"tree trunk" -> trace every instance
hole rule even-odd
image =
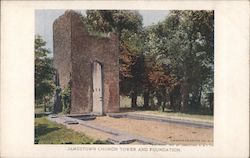
[[[182,92],[181,97],[181,104],[180,111],[183,112],[187,110],[188,102],[189,98],[189,94],[188,87],[187,79],[188,78],[184,77],[183,86],[182,84],[182,89],[181,94]]]
[[[181,104],[180,111],[183,112],[187,110],[188,102],[188,93],[186,89],[187,88],[184,88],[182,96],[182,100]]]
[[[174,108],[174,103],[173,94],[169,94],[169,101],[170,103],[169,108],[172,109]]]
[[[189,97],[189,87],[188,83],[189,67],[188,60],[189,62],[189,57],[191,57],[193,47],[193,43],[196,41],[193,39],[193,36],[194,32],[195,34],[194,29],[193,27],[191,32],[188,36],[189,42],[190,42],[189,44],[189,48],[188,55],[184,60],[183,68],[184,72],[183,78],[185,79],[183,79],[181,94],[181,102],[180,111],[182,111],[182,112],[187,110],[188,103]]]
[[[170,95],[168,89],[166,92],[165,101],[164,106],[165,104],[166,108],[170,108]]]
[[[214,93],[210,93],[209,96],[209,107],[212,112],[213,112],[214,104]]]
[[[151,108],[155,106],[154,97],[152,96],[150,97],[149,98],[150,106]]]
[[[147,91],[145,92],[144,93],[144,106],[143,106],[146,110],[148,108],[149,104],[149,92]]]
[[[164,112],[166,105],[167,99],[166,101],[166,96],[164,96],[162,103],[162,111]]]
[[[136,108],[137,106],[137,94],[134,90],[134,92],[132,92],[131,97],[131,106],[132,108]]]
[[[46,104],[42,104],[44,105],[43,108],[44,110],[42,111],[46,112]]]
[[[157,96],[157,104],[156,108],[158,111],[159,107],[161,107],[162,102],[162,98],[161,94],[157,94],[156,98]]]
[[[166,106],[167,98],[167,91],[164,87],[163,91],[162,104],[162,111],[164,112]]]
[[[159,97],[158,95],[157,100],[157,110],[160,106],[161,108],[162,101],[162,97]]]
[[[201,97],[203,88],[201,84],[201,86],[199,90],[198,102],[201,108],[202,105],[201,102]]]

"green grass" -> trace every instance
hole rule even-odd
[[[109,143],[107,141],[95,140],[94,139],[87,136],[85,134],[76,132],[70,129],[66,128],[66,126],[55,123],[50,121],[45,117],[41,117],[39,118],[35,118],[35,144],[105,144]]]
[[[191,120],[203,121],[208,122],[213,122],[213,116],[211,115],[194,114],[190,114],[178,112],[170,112],[154,111],[142,111],[142,113],[146,114],[150,114],[160,116],[164,116],[172,118],[182,119]]]

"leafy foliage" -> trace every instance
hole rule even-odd
[[[54,82],[54,70],[52,60],[52,58],[48,57],[48,55],[50,52],[49,50],[45,48],[46,44],[46,43],[42,38],[40,35],[36,35],[35,38],[35,101],[36,105],[41,104],[45,105],[44,106],[44,110],[46,111],[46,106],[50,101],[52,99],[55,87]]]
[[[213,41],[214,43],[213,35],[214,31],[213,16],[214,16],[212,11],[171,11],[169,15],[165,20],[156,25],[147,28],[148,35],[147,42],[148,43],[147,54],[155,56],[158,62],[164,64],[167,69],[170,73],[170,80],[174,81],[168,89],[169,94],[176,93],[176,89],[180,93],[175,100],[180,99],[179,106],[181,111],[185,110],[189,106],[200,106],[202,93],[207,93],[212,90],[213,84]],[[157,80],[153,78],[148,78],[155,82]],[[204,87],[207,87],[206,92],[204,92]],[[175,88],[176,85],[179,88]]]
[[[71,105],[71,80],[63,90],[62,89],[61,96],[61,100],[63,107],[63,113],[68,114],[70,113]]]
[[[128,31],[136,32],[142,28],[142,16],[136,11],[113,10],[112,10],[87,10],[86,15],[87,13],[86,22],[88,25],[89,23],[90,28],[88,29],[100,32],[116,32],[118,35],[120,40],[122,35],[123,31],[130,30]]]

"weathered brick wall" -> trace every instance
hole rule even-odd
[[[79,15],[72,11],[68,11],[55,22],[54,27],[54,39],[57,43],[54,44],[54,50],[55,64],[59,75],[60,83],[62,85],[68,80],[69,74],[66,74],[71,72],[72,84],[72,101],[71,114],[80,114],[92,112],[93,108],[93,103],[92,99],[93,91],[92,70],[93,62],[96,61],[100,62],[102,64],[103,76],[103,85],[104,113],[113,112],[118,112],[119,110],[119,45],[117,36],[111,34],[111,36],[107,38],[90,36],[87,32],[81,19]],[[64,38],[63,40],[59,40],[56,38]],[[62,33],[64,35],[58,35],[58,33]],[[66,32],[66,30],[70,30],[70,32]],[[67,56],[69,51],[70,56]],[[60,28],[60,31],[56,30]],[[61,57],[57,57],[61,55]]]
[[[71,54],[71,20],[70,15],[66,14],[63,16],[62,16],[55,20],[54,24],[53,25],[53,37],[54,55],[53,53],[54,61],[54,65],[57,71],[58,76],[57,76],[59,81],[59,85],[63,88],[67,85],[70,79],[70,74],[72,73]]]

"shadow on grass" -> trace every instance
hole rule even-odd
[[[56,130],[58,130],[61,128],[55,127],[49,128],[48,125],[44,124],[37,124],[39,125],[35,126],[35,135],[36,139],[38,137],[40,137]]]

